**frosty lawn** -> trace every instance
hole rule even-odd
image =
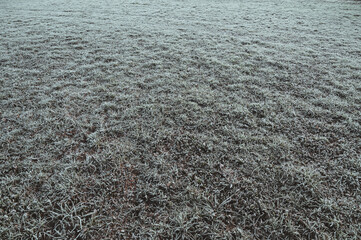
[[[0,4],[0,239],[305,239],[360,239],[361,232],[361,5],[359,1],[326,0],[206,1],[153,1],[127,0],[81,1],[49,0],[16,1],[2,0]]]

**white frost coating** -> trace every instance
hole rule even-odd
[[[360,1],[289,0],[169,1],[147,0],[0,0],[0,239],[132,239],[233,239],[356,239],[360,235],[361,157],[361,5]]]

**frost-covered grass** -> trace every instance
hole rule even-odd
[[[167,1],[113,0],[46,0],[18,1],[2,0],[0,4],[0,239],[292,239],[361,239],[361,5],[360,1],[292,0]]]

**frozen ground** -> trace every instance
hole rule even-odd
[[[0,239],[267,239],[361,239],[361,2],[343,0],[188,1],[44,0],[20,1],[1,0],[0,8]]]

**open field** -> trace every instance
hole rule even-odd
[[[361,1],[336,0],[264,1],[238,0],[219,1],[133,0],[44,0],[20,1],[0,0],[0,239],[361,239]]]

